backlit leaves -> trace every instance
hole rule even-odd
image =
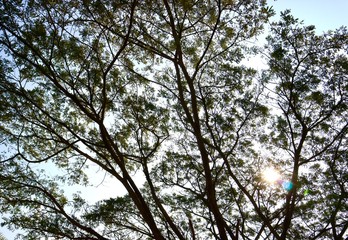
[[[81,2],[53,1],[12,1],[1,6],[0,29],[0,45],[4,48],[0,68],[0,128],[1,144],[7,148],[1,158],[1,210],[11,214],[4,223],[28,230],[24,239],[46,237],[69,239],[277,239],[311,239],[332,236],[337,239],[343,236],[346,227],[347,169],[345,165],[347,140],[347,33],[345,28],[317,35],[313,26],[304,26],[287,11],[281,14],[282,21],[272,24],[268,44],[262,51],[268,61],[268,68],[261,73],[245,64],[257,52],[249,41],[260,34],[274,11],[262,1],[103,1],[86,0]],[[86,185],[96,177],[87,170],[91,166],[98,166],[98,173],[121,184],[128,194],[120,196],[118,186],[111,186],[114,197],[93,203],[76,192],[63,194],[59,187]],[[284,189],[280,181],[270,186],[262,181],[262,170],[273,165],[278,169],[284,179],[293,183],[293,189]]]

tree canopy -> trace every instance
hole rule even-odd
[[[348,35],[345,27],[318,35],[314,26],[305,26],[288,11],[282,12],[280,22],[269,22],[275,11],[262,0],[158,1],[93,0],[71,1],[15,0],[0,3],[0,139],[2,152],[0,156],[0,212],[6,213],[2,225],[25,230],[22,239],[52,238],[57,239],[198,239],[277,239],[342,239],[348,236],[348,171],[347,167],[348,95]],[[77,193],[70,197],[63,192],[66,185],[87,185],[92,177],[85,170],[93,162],[103,173],[120,182],[128,193],[91,204]],[[256,70],[247,61],[262,55],[266,66],[261,70]],[[266,30],[270,30],[266,46],[254,45],[255,40]],[[38,166],[44,163],[53,164],[60,171],[54,176]],[[263,173],[271,167],[280,174],[271,182],[267,182]],[[138,176],[144,180],[142,185],[135,183]]]

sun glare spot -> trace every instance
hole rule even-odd
[[[272,183],[276,183],[279,179],[280,181],[280,175],[277,170],[276,170],[273,168],[266,168],[263,172],[262,174],[263,178],[266,182]]]

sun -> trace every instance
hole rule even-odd
[[[271,183],[276,183],[279,179],[280,181],[280,175],[278,171],[271,167],[267,168],[262,172],[262,177],[266,182]]]

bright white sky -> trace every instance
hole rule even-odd
[[[293,15],[301,20],[304,20],[305,25],[316,25],[317,33],[320,34],[325,31],[337,29],[341,26],[348,26],[348,0],[268,0],[269,5],[273,5],[273,7],[277,13],[278,17],[280,11],[284,11],[286,9],[290,9]],[[106,181],[97,188],[87,190],[89,192],[88,196],[94,196],[96,197],[92,202],[99,200],[104,197],[115,195],[119,195],[123,190],[115,188],[115,186],[108,181]],[[8,240],[14,239],[15,234],[5,229],[1,228],[0,230]],[[97,178],[97,182],[102,182],[103,176]],[[98,169],[91,169],[92,172]]]

